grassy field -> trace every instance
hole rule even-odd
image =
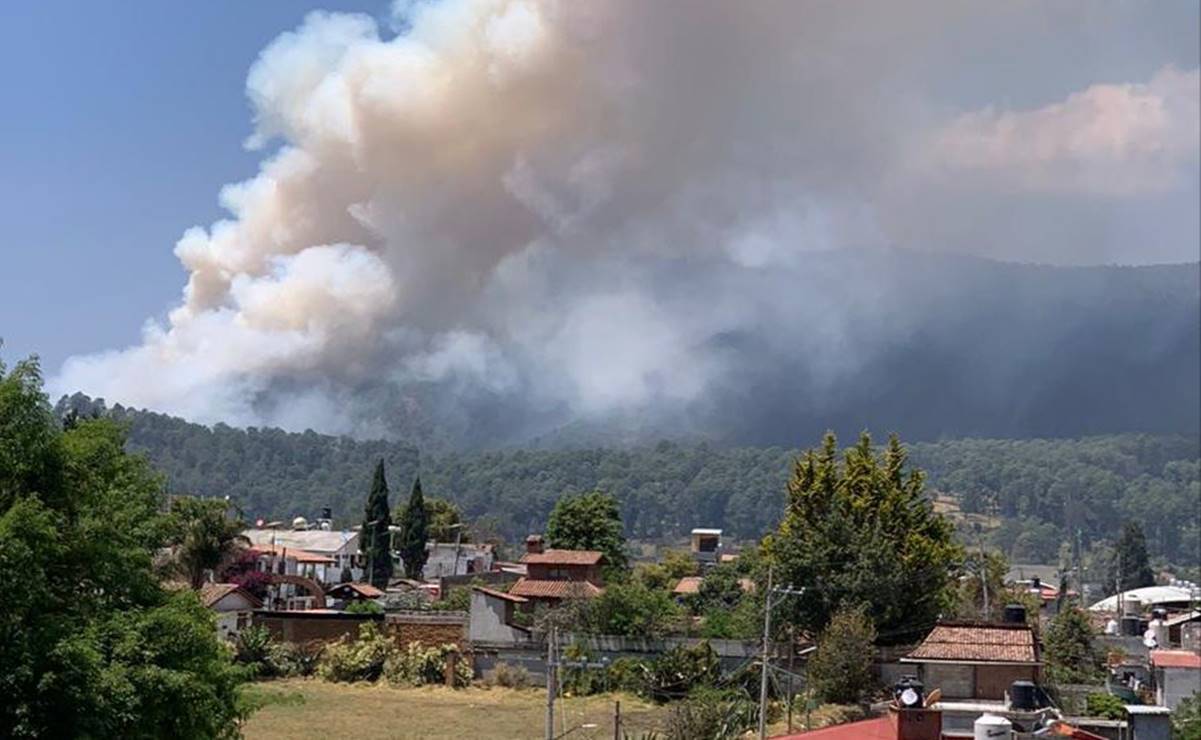
[[[243,727],[247,740],[295,740],[311,738],[401,739],[434,738],[542,738],[544,729],[545,694],[537,690],[488,689],[474,688],[454,691],[442,687],[394,688],[384,684],[335,684],[314,680],[294,679],[255,684],[249,690],[263,705]],[[614,701],[620,699],[625,731],[632,737],[661,728],[660,722],[667,710],[631,696],[611,695],[566,699],[556,705],[556,732],[578,727],[568,736],[579,740],[612,738]]]

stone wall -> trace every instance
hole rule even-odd
[[[275,640],[303,644],[332,642],[344,636],[355,637],[361,625],[372,621],[379,623],[383,621],[382,615],[360,615],[340,613],[293,611],[258,611],[253,614],[253,624],[265,627]]]

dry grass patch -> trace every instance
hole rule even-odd
[[[384,684],[335,684],[312,679],[292,679],[255,684],[248,689],[263,705],[243,727],[247,740],[270,740],[353,737],[357,740],[437,738],[540,738],[543,734],[546,695],[537,689],[472,688],[454,691],[443,687],[394,688]],[[567,698],[556,705],[556,732],[585,724],[596,724],[595,728],[574,730],[570,736],[581,740],[613,737],[613,701],[620,698],[625,731],[635,737],[650,730],[660,730],[667,710],[628,695],[607,695],[582,698]],[[560,715],[567,721],[561,725]]]

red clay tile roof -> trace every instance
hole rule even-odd
[[[210,608],[232,593],[237,592],[247,600],[253,608],[261,607],[261,602],[252,594],[233,583],[205,583],[198,593],[200,599],[203,605]]]
[[[526,603],[528,599],[508,593],[491,589],[481,586],[474,586],[473,590],[492,597],[516,603]]]
[[[517,581],[508,593],[514,596],[537,598],[552,598],[557,599],[582,597],[587,598],[598,596],[603,590],[593,584],[585,581],[553,580],[535,580],[527,578],[522,578]]]
[[[898,734],[887,716],[870,719],[843,724],[789,735],[775,736],[773,740],[811,739],[816,740],[894,740]]]
[[[1201,654],[1180,650],[1153,650],[1151,654],[1151,662],[1155,667],[1176,668],[1186,668],[1201,669]]]
[[[941,623],[936,626],[922,643],[903,660],[908,661],[992,662],[1015,663],[1037,663],[1038,659],[1032,631],[1025,625],[961,623]]]
[[[541,553],[527,553],[522,557],[521,562],[528,564],[569,565],[595,565],[600,563],[603,558],[603,553],[598,551],[582,550],[548,549]]]
[[[370,599],[376,599],[384,596],[385,592],[374,586],[368,583],[350,582],[335,585],[326,592],[332,594],[344,589],[353,591],[363,598]]]
[[[259,544],[248,548],[252,551],[261,555],[272,555],[283,558],[296,560],[301,563],[314,563],[331,564],[335,562],[334,558],[310,552],[305,550],[270,544]]]

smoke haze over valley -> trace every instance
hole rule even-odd
[[[174,247],[189,280],[167,317],[147,321],[140,345],[70,358],[50,380],[52,393],[83,393],[202,421],[404,439],[445,447],[632,441],[674,435],[748,444],[806,443],[824,429],[898,431],[907,437],[1071,435],[1129,431],[1196,433],[1201,419],[1201,282],[1198,271],[1199,90],[1197,8],[1191,4],[1043,3],[585,3],[524,0],[397,2],[389,17],[315,12],[264,49],[246,77],[254,127],[246,145],[263,153],[259,173],[220,192],[228,219],[187,230]]]

